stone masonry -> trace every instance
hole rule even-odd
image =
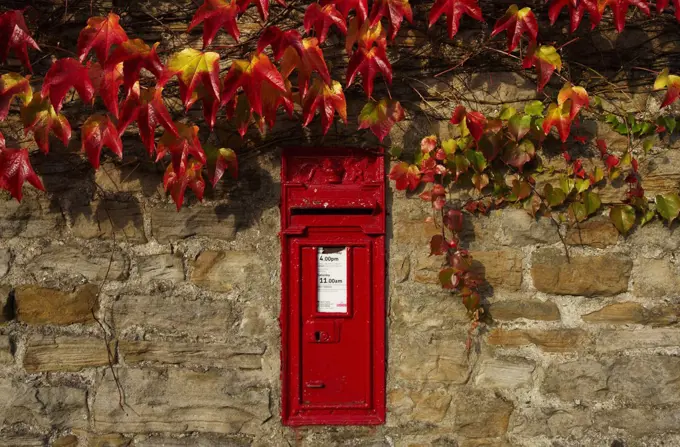
[[[432,209],[416,195],[395,191],[389,183],[387,307],[387,424],[375,427],[283,427],[280,418],[280,306],[279,179],[281,144],[240,152],[239,181],[226,179],[198,203],[190,192],[180,212],[162,191],[162,170],[149,161],[136,136],[126,137],[124,159],[105,158],[96,174],[79,155],[80,142],[31,159],[48,193],[26,187],[23,203],[0,197],[0,447],[304,446],[465,447],[680,446],[680,229],[677,221],[669,228],[656,221],[623,238],[604,214],[576,227],[557,226],[547,218],[534,219],[522,210],[510,208],[467,220],[461,243],[472,252],[476,268],[485,278],[484,297],[490,318],[466,355],[468,317],[459,299],[442,290],[436,281],[441,260],[429,256],[429,238],[441,230],[426,221]],[[450,89],[465,85],[487,110],[498,110],[503,103],[537,98],[534,85],[514,73],[475,74],[469,83],[450,76]],[[680,189],[678,148],[654,147],[639,168],[650,179],[649,194]],[[309,135],[320,135],[317,117],[310,132],[282,116],[276,135],[295,136],[290,144],[376,146],[366,131],[357,140],[355,125],[332,130],[324,141]],[[454,129],[445,122],[409,113],[384,142],[413,152],[422,137],[434,133],[446,138]],[[601,125],[585,123],[594,135],[626,143]],[[8,139],[21,137],[10,118],[0,129]],[[658,95],[634,95],[637,102],[658,108]],[[351,124],[364,101],[347,98]],[[604,202],[618,202],[624,189],[602,191]],[[439,107],[448,114],[455,104],[430,102],[422,108]],[[559,164],[559,155],[544,162]]]

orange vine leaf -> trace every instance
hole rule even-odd
[[[477,0],[436,0],[430,11],[428,20],[430,28],[435,23],[442,14],[446,15],[447,26],[449,38],[453,38],[457,34],[461,18],[464,14],[478,21],[483,21],[481,9]]]
[[[118,47],[114,49],[104,65],[106,69],[117,65],[123,61],[123,76],[126,93],[129,93],[133,86],[139,79],[141,70],[145,69],[152,73],[157,79],[159,84],[163,85],[167,81],[166,77],[165,68],[161,62],[157,52],[158,42],[150,48],[142,39],[132,39],[121,43]]]
[[[92,63],[89,68],[88,74],[95,91],[101,98],[104,104],[114,117],[118,118],[119,114],[119,108],[118,99],[120,86],[123,84],[123,63],[104,68],[100,63]]]
[[[43,98],[39,92],[34,93],[31,102],[21,109],[20,117],[24,127],[25,135],[31,130],[38,146],[43,153],[49,153],[49,136],[50,132],[54,133],[66,146],[71,136],[71,127],[67,119],[62,115],[56,112],[49,99]]]
[[[181,177],[184,175],[184,171],[187,166],[188,157],[191,156],[202,164],[206,164],[206,157],[198,137],[198,126],[194,126],[181,123],[173,123],[177,130],[176,134],[166,129],[166,130],[159,140],[156,161],[158,161],[169,153],[174,173]]]
[[[383,17],[387,17],[389,24],[389,31],[390,39],[394,39],[405,17],[409,23],[413,23],[413,12],[408,0],[374,0],[369,16],[369,20],[372,27]]]
[[[334,113],[337,112],[345,123],[347,122],[346,100],[340,83],[333,80],[330,86],[316,78],[303,101],[303,125],[306,126],[311,122],[317,109],[321,112],[323,134],[327,133],[333,120]]]
[[[90,51],[94,50],[98,60],[102,64],[106,62],[111,46],[120,44],[129,38],[119,23],[119,16],[113,13],[109,13],[107,17],[92,17],[88,19],[87,25],[79,34],[77,45],[77,50],[78,58],[82,63]]]
[[[120,158],[122,158],[122,153],[123,145],[115,125],[107,116],[96,114],[89,117],[82,126],[82,151],[86,153],[90,162],[94,169],[98,169],[100,164],[100,157],[103,146],[107,147],[115,153]]]
[[[561,71],[562,62],[560,57],[556,50],[553,46],[541,45],[537,47],[532,43],[526,56],[523,61],[523,68],[528,68],[535,67],[538,75],[537,83],[538,91],[542,91],[555,70]]]
[[[369,101],[362,109],[358,117],[359,125],[359,129],[369,128],[379,139],[382,142],[385,136],[387,136],[395,123],[403,120],[406,114],[399,101],[388,99],[382,99],[378,102],[374,101]]]
[[[0,76],[0,122],[6,119],[8,115],[11,102],[15,96],[19,98],[24,105],[29,103],[32,98],[33,91],[29,83],[28,77],[21,76],[20,74],[10,72]]]
[[[283,78],[267,56],[261,53],[253,55],[250,60],[234,60],[227,74],[223,80],[223,89],[221,93],[222,104],[225,104],[233,98],[239,88],[242,88],[246,95],[251,107],[258,115],[262,115],[262,84],[269,83],[276,89],[282,92],[286,92],[286,86]]]
[[[669,69],[665,68],[657,77],[654,83],[654,90],[659,90],[667,88],[666,94],[661,107],[665,107],[676,101],[680,95],[680,76],[669,74]]]
[[[347,28],[345,18],[335,7],[332,3],[322,6],[318,3],[312,3],[306,9],[303,22],[304,28],[307,33],[313,28],[315,33],[320,43],[324,43],[331,25],[335,25],[343,34],[346,34]]]
[[[531,8],[527,7],[520,9],[514,3],[508,9],[504,16],[499,19],[496,23],[491,34],[491,38],[503,31],[507,31],[508,52],[514,51],[520,41],[522,34],[528,34],[531,42],[535,42],[538,34],[538,24],[535,16]]]
[[[169,191],[172,198],[176,205],[178,212],[181,208],[183,203],[185,193],[187,186],[191,189],[199,200],[202,201],[203,195],[205,188],[205,182],[202,176],[202,163],[194,159],[188,160],[188,166],[184,160],[179,175],[175,170],[172,164],[168,165],[163,180],[164,188],[167,193]]]

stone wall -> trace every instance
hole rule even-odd
[[[440,230],[425,222],[431,211],[427,203],[389,187],[387,423],[383,426],[287,428],[280,423],[280,332],[278,320],[280,294],[279,201],[280,138],[290,145],[377,145],[353,126],[336,128],[322,141],[316,120],[310,132],[281,116],[280,127],[251,150],[240,150],[240,178],[208,189],[203,204],[190,195],[179,213],[161,190],[162,169],[149,162],[135,135],[126,137],[124,160],[107,159],[96,173],[78,154],[80,142],[31,158],[47,189],[46,195],[27,188],[22,204],[2,196],[0,211],[0,446],[333,446],[637,446],[680,445],[680,231],[654,222],[623,239],[603,215],[576,227],[556,227],[548,218],[534,219],[521,210],[509,209],[467,220],[462,243],[471,250],[476,266],[486,279],[485,295],[491,320],[466,356],[468,318],[459,300],[436,285],[439,260],[428,256],[428,238]],[[491,110],[505,103],[537,98],[534,85],[515,73],[481,73],[422,79],[424,87],[478,100],[466,104]],[[435,132],[446,138],[452,128],[431,116],[431,108],[445,115],[456,105],[433,97],[423,104],[408,85],[400,87],[413,99],[406,121],[396,126],[386,142],[413,151],[421,137]],[[655,147],[640,166],[649,194],[680,189],[679,150]],[[587,121],[582,127],[615,143],[624,140]],[[658,107],[658,97],[636,94],[633,99],[648,108]],[[363,99],[349,96],[350,123],[355,121]],[[11,120],[0,129],[10,139],[22,139]],[[601,191],[604,201],[617,202],[621,190]],[[423,43],[410,35],[401,45],[415,47]],[[568,260],[558,229],[568,245]],[[162,31],[145,28],[153,37]]]

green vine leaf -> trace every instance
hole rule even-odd
[[[668,221],[669,225],[670,226],[680,213],[680,196],[675,193],[670,193],[672,194],[657,195],[655,200],[656,202],[656,208],[659,215]]]
[[[610,213],[610,218],[612,222],[620,233],[624,235],[628,233],[633,226],[635,222],[636,215],[635,210],[632,206],[628,205],[618,205],[611,208]]]

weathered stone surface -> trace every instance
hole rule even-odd
[[[60,208],[56,202],[52,203],[47,200],[39,199],[27,200],[20,202],[12,199],[8,201],[0,200],[0,234],[0,238],[9,238],[17,236],[29,238],[40,237],[57,237],[66,225]]]
[[[410,273],[411,268],[410,263],[410,255],[405,256],[397,259],[393,262],[392,267],[392,274],[396,282],[402,283],[408,280]]]
[[[505,250],[503,251],[470,251],[473,261],[473,270],[483,277],[493,289],[516,291],[520,289],[522,281],[522,253],[514,250]],[[423,250],[417,261],[414,277],[415,282],[434,284],[439,284],[438,275],[442,267],[443,258],[439,256],[430,256]]]
[[[160,243],[165,243],[194,236],[200,236],[228,240],[234,240],[237,228],[237,216],[244,211],[238,208],[228,208],[221,206],[199,207],[201,206],[184,207],[178,213],[174,206],[155,207],[151,211],[152,234]]]
[[[176,433],[196,431],[200,432],[233,433],[248,431],[248,427],[258,427],[271,416],[269,405],[269,389],[254,387],[239,375],[220,371],[196,372],[172,368],[167,370],[125,369],[119,370],[119,380],[125,392],[127,404],[135,409],[135,413],[123,411],[118,405],[118,389],[110,371],[106,370],[100,380],[92,408],[95,429],[99,431],[111,431],[139,433],[160,432]]]
[[[141,159],[134,162],[130,160],[124,160],[123,165],[118,167],[115,163],[106,162],[102,163],[99,169],[95,171],[95,181],[99,187],[107,191],[115,193],[123,192],[134,193],[140,192],[149,195],[157,190],[162,188],[162,172],[155,175],[148,170],[156,168],[156,166],[146,166],[140,169],[140,164],[145,164]],[[148,164],[153,165],[153,163],[146,162]]]
[[[73,430],[74,434],[77,436],[80,443],[89,447],[131,447],[139,444],[133,444],[133,439],[118,433],[100,434],[88,432],[84,430]]]
[[[0,447],[44,447],[46,441],[46,437],[41,436],[37,435],[6,435],[0,434]]]
[[[229,447],[252,447],[251,438],[235,435],[199,434],[195,433],[188,436],[178,438],[167,436],[150,435],[152,436],[139,435],[134,438],[134,447]]]
[[[29,373],[46,372],[79,371],[83,369],[108,365],[109,361],[105,340],[100,339],[80,337],[36,337],[29,339],[24,358],[24,367]],[[115,357],[115,346],[111,345],[111,351]]]
[[[492,303],[489,308],[489,313],[494,320],[514,320],[524,318],[532,320],[549,321],[555,321],[560,320],[560,313],[558,307],[552,302],[548,301],[544,302],[536,300],[515,300],[511,301],[502,301]]]
[[[480,391],[466,390],[454,394],[454,404],[456,411],[454,430],[456,434],[470,438],[483,438],[498,437],[504,435],[507,431],[509,420],[514,408],[513,404],[497,397],[491,393]]]
[[[209,251],[205,251],[200,253],[196,260],[192,264],[192,270],[190,278],[191,282],[207,289],[220,292],[228,292],[232,290],[236,287],[247,288],[249,283],[249,278],[254,278],[261,270],[259,258],[255,252],[247,251],[229,251],[225,252]]]
[[[158,280],[180,281],[184,280],[184,271],[181,257],[171,254],[162,254],[158,255],[154,255],[141,257],[137,259],[137,267],[138,273],[144,283],[151,281]]]
[[[607,390],[608,368],[602,363],[594,360],[584,359],[562,363],[553,363],[546,371],[545,378],[543,384],[543,391],[548,394],[555,394],[561,399],[568,401],[581,400],[579,401],[590,402],[595,401],[606,396]]]
[[[521,252],[516,250],[499,250],[495,251],[471,251],[470,253],[473,259],[473,271],[477,272],[495,290],[501,290],[516,291],[521,288],[522,280],[523,256]]]
[[[224,344],[190,343],[148,341],[134,341],[120,340],[119,349],[127,365],[144,362],[193,366],[245,369],[262,369],[262,356],[266,350],[265,346],[244,346],[240,347],[234,343]]]
[[[74,292],[67,292],[35,286],[22,286],[15,289],[16,316],[18,320],[28,324],[44,325],[48,324],[65,325],[76,323],[89,323],[94,322],[93,312],[99,309],[98,298],[99,286],[92,284],[86,284],[76,288]]]
[[[636,274],[633,281],[633,290],[635,295],[639,297],[661,297],[671,295],[678,296],[680,289],[680,269],[676,267],[667,259],[646,259],[642,258],[638,260],[638,264],[635,269]]]
[[[51,447],[77,447],[79,441],[76,435],[68,435],[59,438],[54,441],[51,445]]]
[[[10,365],[14,363],[14,359],[11,351],[11,347],[9,337],[6,335],[0,335],[0,365]]]
[[[404,219],[395,219],[394,224],[394,243],[399,244],[413,244],[425,247],[433,235],[441,234],[441,228],[437,228],[433,223],[427,223],[423,221],[411,221]]]
[[[232,314],[231,303],[226,301],[189,300],[190,297],[176,296],[163,297],[159,296],[141,296],[123,295],[113,304],[113,313],[114,325],[118,331],[138,327],[152,329],[161,333],[177,331],[206,336],[225,334],[231,325],[234,318]]]
[[[462,384],[466,382],[471,371],[465,355],[463,343],[453,340],[442,339],[426,341],[422,339],[417,340],[392,340],[392,347],[398,355],[391,358],[391,364],[388,371],[393,372],[398,380],[421,382],[442,382]]]
[[[680,413],[674,407],[666,408],[657,408],[655,407],[645,408],[641,406],[640,408],[625,408],[613,410],[607,410],[598,412],[594,418],[597,429],[603,432],[613,429],[619,429],[631,436],[640,436],[660,434],[676,433],[680,433]]]
[[[680,402],[680,357],[651,356],[625,357],[620,358],[613,364],[607,385],[611,393],[615,395],[620,399],[630,401],[633,405],[646,404],[662,405],[667,404],[676,404]]]
[[[0,401],[0,426],[7,428],[17,425],[27,424],[41,431],[47,431],[54,427],[58,427],[62,429],[73,428],[84,428],[88,426],[88,417],[85,390],[67,386],[33,386],[6,378],[0,378],[0,393],[3,397]]]
[[[32,260],[29,266],[29,270],[37,281],[49,276],[62,277],[83,277],[91,282],[107,280],[117,280],[126,279],[128,272],[128,262],[117,248],[112,257],[110,252],[91,253],[87,249],[74,246],[52,244]]]
[[[498,222],[498,228],[495,234],[495,238],[503,245],[522,246],[537,244],[551,244],[560,241],[556,226],[547,218],[541,218],[533,219],[526,211],[515,209],[508,209],[499,212],[494,216]]]
[[[10,268],[11,256],[10,251],[6,249],[0,249],[0,278],[4,277],[8,272]]]
[[[543,350],[549,352],[561,352],[574,351],[583,348],[587,338],[587,334],[583,331],[579,329],[537,330],[514,330],[494,329],[489,335],[487,341],[490,345],[513,347],[523,346],[531,344],[535,344]]]
[[[677,323],[680,316],[680,305],[655,306],[657,307],[647,308],[636,302],[623,302],[608,305],[597,311],[585,315],[581,318],[589,323],[624,324],[632,323],[636,324],[669,325]]]
[[[535,288],[540,291],[553,294],[595,296],[609,296],[627,291],[630,274],[632,267],[632,262],[623,255],[581,256],[571,256],[568,261],[563,251],[556,249],[544,249],[536,252],[533,257],[531,272]]]
[[[421,295],[407,294],[400,294],[393,296],[390,308],[392,321],[396,328],[401,327],[417,328],[419,330],[435,329],[444,327],[453,323],[463,324],[470,320],[465,308],[458,301],[451,299],[451,295],[443,291],[438,291],[434,293]]]
[[[114,239],[118,242],[143,243],[147,240],[144,233],[143,220],[143,213],[139,203],[134,201],[101,200],[85,206],[74,207],[70,211],[73,220],[72,225],[73,235],[80,238],[89,239],[101,238]]]
[[[674,347],[680,345],[680,331],[674,328],[660,328],[658,329],[645,328],[637,330],[632,330],[606,331],[600,334],[596,340],[596,350],[600,352],[608,352],[629,349],[665,347]]]
[[[608,246],[615,245],[618,241],[619,235],[618,231],[608,218],[598,218],[596,219],[591,219],[568,228],[566,233],[565,242],[570,245],[585,245],[597,248],[604,248]]]
[[[532,380],[532,374],[536,366],[520,358],[504,358],[502,359],[489,359],[482,362],[478,373],[475,379],[475,383],[478,387],[485,388],[494,388],[517,389],[531,386]]]
[[[408,394],[415,404],[411,414],[412,419],[418,421],[433,423],[441,422],[446,415],[449,409],[452,398],[451,394],[444,388],[439,388],[434,390],[420,391],[414,391]]]

